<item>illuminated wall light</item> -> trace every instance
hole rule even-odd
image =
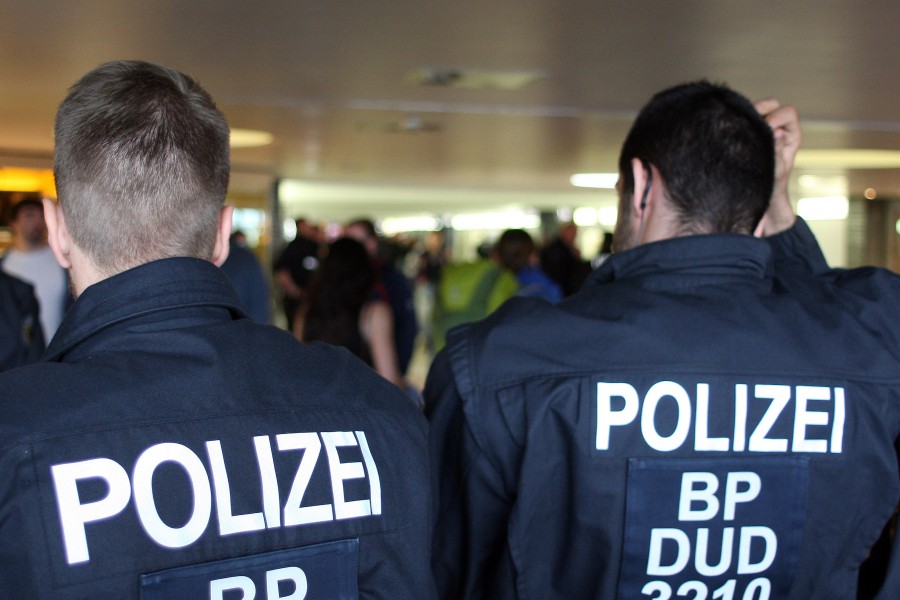
[[[577,173],[570,177],[570,184],[577,187],[582,187],[604,189],[615,189],[619,177],[618,173]]]
[[[864,197],[869,200],[874,200],[877,196],[877,191],[873,188],[867,188],[864,192]]]
[[[558,207],[556,213],[557,219],[561,222],[568,222],[572,220],[573,216],[573,210],[568,207]]]
[[[462,231],[467,230],[494,230],[517,229],[537,229],[540,225],[540,216],[534,213],[518,212],[500,212],[498,213],[486,213],[456,214],[451,219],[451,225],[453,229]]]
[[[582,227],[589,227],[598,225],[611,229],[616,225],[618,214],[618,209],[614,206],[606,206],[601,208],[585,207],[581,207],[574,210],[572,219],[575,224]]]
[[[598,210],[598,222],[599,224],[610,228],[616,225],[618,218],[618,209],[614,206],[607,206]]]
[[[297,228],[296,221],[291,218],[285,218],[282,223],[282,234],[284,239],[288,240],[295,239],[297,232]]]
[[[810,175],[802,175],[798,177],[798,183],[800,187],[807,188],[814,188],[818,187],[820,183],[820,179],[818,176]]]
[[[438,231],[441,227],[441,223],[439,219],[431,216],[409,216],[407,217],[392,217],[384,218],[380,223],[380,228],[383,233],[387,235],[392,235],[409,232],[428,231]]]
[[[6,167],[0,167],[0,190],[11,192],[31,192],[38,193],[45,197],[56,197],[55,183],[52,170],[48,169],[37,169]]]
[[[598,212],[595,208],[587,207],[581,207],[575,209],[573,213],[573,222],[580,227],[587,227],[596,225],[598,221]]]
[[[259,209],[243,208],[235,208],[233,212],[232,223],[232,230],[243,232],[250,246],[254,247],[259,244],[260,234],[265,225],[265,212]]]
[[[801,175],[798,179],[798,183],[800,187],[807,191],[805,193],[812,196],[847,195],[848,187],[847,177],[843,175]]]
[[[822,220],[842,220],[846,219],[849,213],[849,202],[846,196],[828,196],[826,197],[806,197],[799,200],[797,206],[797,211],[799,215],[807,221]]]
[[[230,131],[230,146],[233,148],[242,148],[266,146],[272,143],[274,139],[273,134],[265,131],[232,128]]]
[[[232,221],[235,229],[247,228],[248,229],[258,229],[264,225],[265,219],[265,212],[259,209],[245,208],[235,208],[233,211],[233,217]]]
[[[895,230],[898,235],[900,235],[900,219],[898,219],[895,224]]]

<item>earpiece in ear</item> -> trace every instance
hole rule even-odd
[[[642,160],[642,163],[647,172],[647,178],[645,186],[643,191],[642,196],[640,207],[642,211],[646,208],[647,201],[649,192],[652,185],[653,175],[652,169],[649,162],[645,160]]]

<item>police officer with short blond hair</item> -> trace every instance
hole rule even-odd
[[[71,88],[57,115],[55,169],[60,204],[45,203],[51,245],[60,264],[69,270],[78,298],[44,356],[44,362],[0,375],[0,561],[0,598],[284,599],[321,598],[428,598],[433,594],[428,570],[426,423],[402,393],[343,350],[298,343],[289,333],[251,322],[223,273],[215,267],[226,258],[232,211],[223,205],[229,174],[229,129],[209,95],[187,75],[145,62],[113,62],[89,72]]]

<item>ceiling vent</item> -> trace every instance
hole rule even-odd
[[[528,85],[545,77],[544,73],[537,71],[511,71],[467,70],[455,68],[431,67],[415,69],[407,75],[407,81],[415,85],[430,87],[446,87],[476,89],[496,89],[513,91],[521,89]]]
[[[430,133],[439,132],[444,130],[443,124],[433,121],[427,121],[416,115],[408,115],[398,121],[390,123],[384,129],[390,133]]]
[[[357,123],[356,128],[362,132],[376,132],[396,134],[414,134],[437,133],[445,130],[445,125],[437,121],[425,120],[421,116],[414,114],[409,114],[399,119],[390,121],[386,123],[382,122],[362,121]]]

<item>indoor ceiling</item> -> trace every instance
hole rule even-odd
[[[194,76],[214,97],[233,127],[272,132],[271,145],[233,150],[233,186],[236,191],[266,192],[276,179],[300,179],[312,185],[309,198],[286,208],[299,213],[326,196],[318,210],[366,212],[373,214],[442,213],[518,203],[545,208],[612,201],[611,193],[571,188],[568,176],[579,171],[615,171],[617,152],[633,116],[653,93],[672,84],[702,78],[725,82],[752,98],[773,96],[798,107],[804,123],[806,149],[900,149],[900,45],[896,44],[900,2],[684,0],[584,1],[545,0],[415,1],[331,0],[327,1],[165,0],[144,1],[0,0],[0,166],[48,166],[51,157],[53,115],[68,86],[91,67],[112,59],[141,59],[164,63]],[[880,196],[900,196],[900,167],[851,170],[810,159],[803,173],[827,176],[847,175],[851,195],[874,187]]]

